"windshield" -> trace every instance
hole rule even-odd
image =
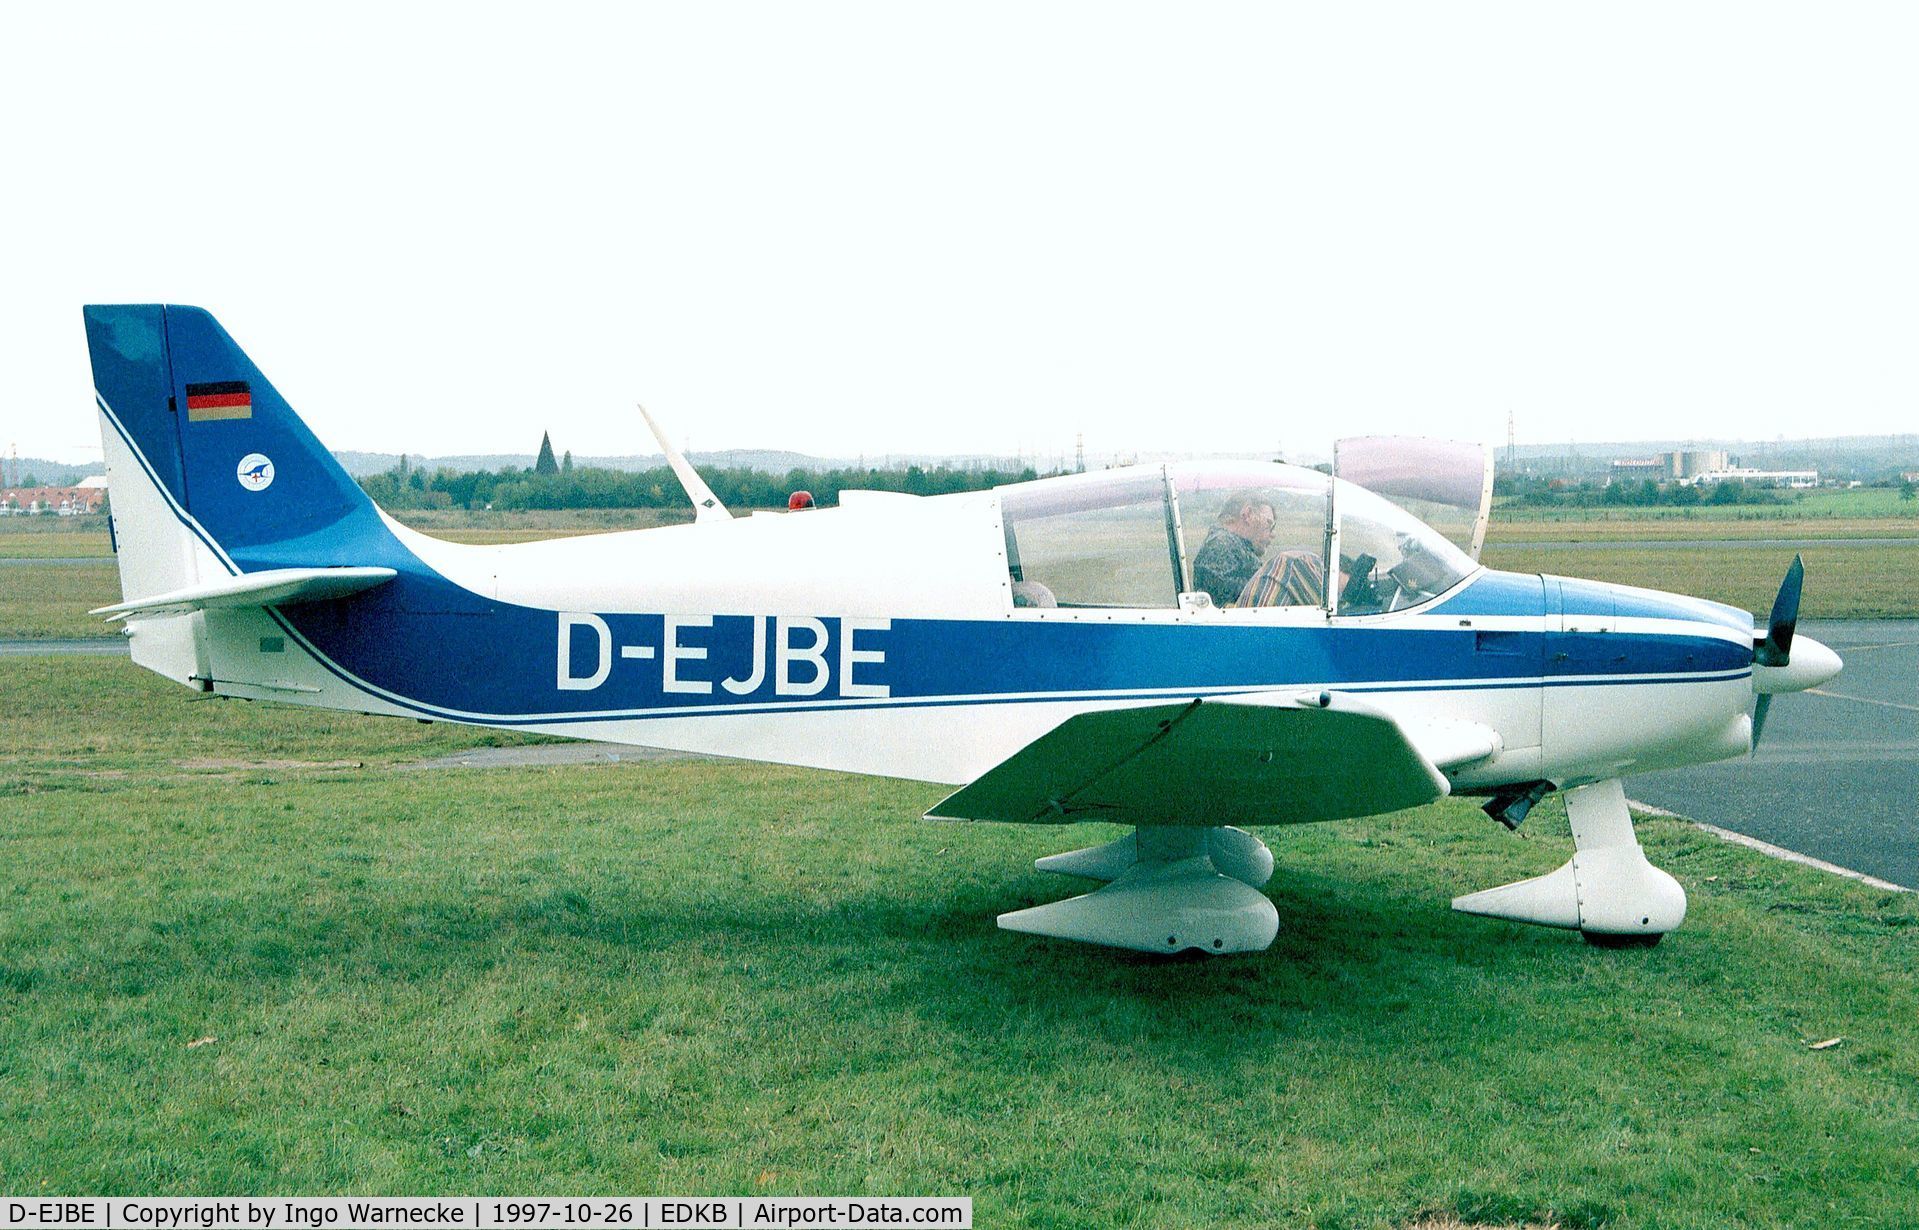
[[[1335,502],[1338,518],[1338,547],[1340,558],[1340,585],[1336,614],[1353,615],[1401,610],[1421,603],[1451,588],[1476,567],[1472,559],[1433,528],[1394,502],[1345,480],[1335,480]]]
[[[1177,606],[1234,610],[1287,607],[1365,614],[1405,609],[1446,591],[1475,568],[1472,559],[1402,506],[1354,484],[1312,470],[1262,462],[1208,460],[1059,477],[1000,488],[1011,604],[1015,608],[1093,607],[1166,608]],[[1339,518],[1339,567],[1328,569],[1329,498]],[[1329,604],[1328,573],[1335,579]]]

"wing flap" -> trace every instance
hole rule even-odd
[[[155,617],[209,609],[282,605],[342,597],[382,584],[398,575],[395,569],[383,567],[278,568],[245,574],[202,585],[187,587],[103,607],[89,612],[114,620]]]
[[[1373,814],[1424,804],[1450,793],[1446,779],[1387,713],[1347,695],[1317,693],[1185,702],[1084,713],[1069,719],[938,804],[927,815],[936,818],[1046,823],[1100,820],[1136,825],[1250,825],[1306,822]]]

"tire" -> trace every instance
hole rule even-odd
[[[1650,948],[1657,946],[1663,937],[1662,933],[1618,934],[1581,931],[1581,936],[1587,944],[1601,949]]]

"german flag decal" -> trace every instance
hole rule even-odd
[[[185,386],[188,421],[193,422],[218,420],[249,419],[253,410],[249,385],[243,380],[205,383],[190,383]]]

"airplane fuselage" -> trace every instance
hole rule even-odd
[[[395,583],[351,599],[270,610],[205,611],[206,674],[216,692],[953,783],[966,782],[1075,713],[1158,700],[1336,690],[1358,694],[1408,722],[1477,724],[1497,732],[1496,752],[1448,770],[1456,790],[1480,790],[1537,779],[1566,783],[1743,754],[1751,746],[1751,616],[1734,608],[1630,587],[1480,569],[1424,605],[1389,613],[1341,617],[1313,607],[1217,609],[1016,608],[1011,602],[993,493],[931,498],[858,496],[839,509],[495,547],[459,547],[392,524],[340,528],[337,562],[374,560],[400,570]],[[269,550],[230,558],[244,572],[286,562]]]

